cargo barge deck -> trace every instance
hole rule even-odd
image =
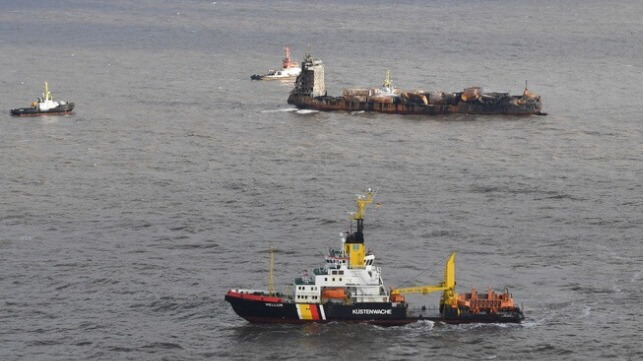
[[[426,91],[403,91],[393,86],[388,71],[385,82],[380,88],[362,89],[344,89],[342,96],[330,96],[326,93],[324,67],[321,60],[315,60],[308,54],[303,61],[301,74],[297,77],[295,87],[289,95],[288,103],[302,109],[311,109],[323,111],[361,111],[400,114],[430,115],[451,114],[469,114],[492,115],[504,114],[511,115],[547,115],[541,111],[542,107],[541,97],[537,94],[530,92],[526,85],[522,95],[510,95],[509,93],[491,92],[484,93],[480,87],[469,87],[460,92]]]

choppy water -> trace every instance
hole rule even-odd
[[[0,1],[0,335],[0,360],[137,359],[308,359],[321,360],[508,359],[633,360],[643,358],[641,317],[643,252],[642,180],[643,6],[639,1],[324,1],[36,1]],[[361,325],[254,326],[237,317],[222,297],[230,287],[266,287],[269,247],[276,248],[276,283],[285,285],[302,270],[320,264],[322,253],[348,225],[346,212],[353,210],[354,196],[368,186],[377,187],[381,208],[369,210],[366,226],[367,244],[375,251],[387,282],[397,286],[430,267],[438,279],[442,262],[451,250],[458,252],[458,289],[508,286],[528,316],[523,326],[450,326],[428,323],[389,328]],[[307,113],[285,111],[288,85],[250,82],[249,75],[279,66],[283,44],[289,44],[296,59],[308,48],[325,62],[329,94],[337,94],[346,86],[378,86],[389,68],[398,87],[456,91],[472,84],[492,90],[521,92],[524,80],[543,97],[547,117],[412,117],[357,113]],[[77,103],[75,116],[13,120],[8,108],[28,105],[40,91],[43,80],[49,80],[54,96]]]

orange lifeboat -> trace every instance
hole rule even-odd
[[[344,288],[327,288],[323,290],[322,294],[322,298],[329,299],[346,299],[347,297],[346,293]]]

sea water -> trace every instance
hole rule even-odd
[[[0,1],[0,360],[140,359],[418,360],[435,359],[552,360],[641,359],[643,150],[641,111],[643,88],[643,5],[638,1],[320,1],[71,1]],[[388,286],[439,283],[445,258],[456,251],[458,291],[508,288],[527,315],[523,325],[446,325],[424,322],[402,327],[383,328],[365,324],[253,325],[236,316],[223,296],[230,287],[267,288],[270,248],[275,248],[275,282],[281,291],[304,270],[321,265],[326,248],[339,246],[339,232],[347,230],[354,200],[369,187],[376,189],[378,206],[367,209],[364,235]],[[292,84],[250,81],[250,75],[278,67],[287,44],[297,62],[308,52],[325,62],[327,93],[338,96],[347,87],[380,87],[389,68],[395,87],[433,91],[459,91],[471,85],[520,95],[525,83],[542,97],[545,117],[472,116],[460,115],[431,117],[339,112],[297,112],[285,103]],[[8,109],[30,105],[48,80],[54,99],[74,101],[75,115],[62,117],[11,118]],[[416,306],[436,307],[439,296],[411,296]]]

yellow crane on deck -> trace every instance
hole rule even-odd
[[[390,295],[392,302],[404,302],[404,294],[411,294],[416,293],[427,294],[435,292],[444,291],[440,303],[441,309],[444,304],[450,305],[455,304],[457,305],[457,299],[458,295],[455,292],[455,259],[456,253],[452,252],[448,258],[445,265],[444,276],[444,281],[437,285],[427,285],[403,288],[399,288],[391,290]]]

